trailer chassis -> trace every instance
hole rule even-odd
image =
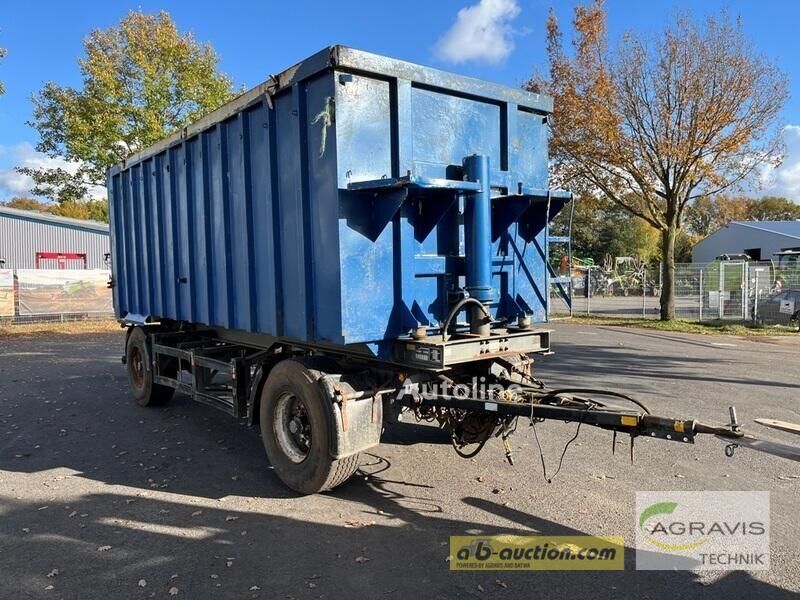
[[[712,434],[730,441],[729,450],[744,435],[736,420],[735,410],[730,408],[730,422],[725,426],[708,425],[695,420],[653,415],[645,405],[628,396],[613,391],[585,389],[549,389],[532,375],[533,360],[529,355],[510,352],[487,353],[482,360],[456,364],[445,370],[431,365],[427,371],[411,364],[392,364],[370,360],[365,356],[338,354],[319,347],[300,346],[277,338],[242,338],[233,333],[209,329],[184,329],[174,323],[128,326],[129,347],[135,330],[145,331],[144,367],[158,389],[183,392],[202,403],[224,411],[248,425],[260,425],[266,442],[263,399],[278,364],[296,362],[313,381],[324,413],[324,435],[315,434],[327,441],[325,450],[331,461],[346,461],[354,471],[358,453],[379,444],[384,423],[401,419],[403,414],[411,413],[419,420],[437,422],[450,436],[453,447],[460,456],[469,458],[477,454],[491,437],[501,437],[508,462],[514,463],[509,439],[522,418],[532,425],[547,420],[577,423],[576,437],[583,425],[613,431],[612,451],[616,450],[616,434],[630,435],[630,454],[634,458],[634,439],[639,436],[691,444],[698,434]],[[311,425],[308,415],[292,415],[289,429],[300,431],[297,440],[307,440]],[[304,481],[288,482],[291,487],[305,493],[320,492],[319,485],[305,486]],[[549,347],[546,333],[532,332],[537,342]],[[608,397],[627,406],[607,404]],[[403,341],[404,353],[410,342]],[[288,476],[278,473],[285,482]]]

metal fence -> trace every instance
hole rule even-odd
[[[800,310],[800,263],[781,268],[770,262],[746,262],[721,261],[705,264],[677,264],[675,272],[676,318],[695,321],[726,320],[755,323],[759,325],[788,325]],[[113,315],[112,294],[107,285],[110,275],[109,270],[18,269],[0,269],[0,324],[106,318]],[[569,316],[570,306],[566,299],[571,297],[571,314],[629,318],[658,318],[660,313],[661,268],[640,265],[626,270],[611,270],[598,266],[573,267],[569,284],[551,285],[551,317]]]
[[[597,315],[624,318],[658,318],[660,306],[658,295],[660,291],[658,271],[642,265],[623,271],[609,270],[599,266],[582,266],[571,269],[571,291],[555,286],[551,288],[551,315],[557,317],[570,315],[570,308],[565,296],[571,296],[572,314]]]
[[[726,320],[755,323],[761,325],[787,325],[800,307],[800,264],[781,268],[770,262],[717,261],[710,263],[697,264],[689,263],[675,265],[675,318],[694,321]],[[571,269],[571,291],[557,285],[551,285],[551,315],[555,317],[570,315],[570,305],[565,298],[571,295],[572,315],[593,315],[624,318],[658,318],[660,313],[661,267],[640,266],[626,271],[609,270],[598,266],[584,266]]]
[[[113,315],[112,296],[108,284],[110,274],[109,270],[91,269],[87,270],[43,269],[0,269],[0,323],[23,323],[49,321],[61,321],[108,317]]]

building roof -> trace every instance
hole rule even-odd
[[[760,230],[766,232],[793,238],[800,239],[800,220],[794,220],[792,221],[734,221],[730,223],[733,224]]]
[[[109,225],[105,223],[88,220],[83,220],[65,217],[34,211],[16,209],[4,206],[0,206],[0,217],[5,217],[42,223],[44,224],[100,233],[109,234]]]

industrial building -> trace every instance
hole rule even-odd
[[[100,269],[107,268],[106,257],[110,250],[108,225],[104,223],[74,219],[33,211],[21,210],[0,206],[0,268],[11,269]]]
[[[767,261],[773,259],[776,252],[792,249],[800,249],[800,221],[734,221],[712,233],[694,246],[692,253],[692,260],[696,263],[707,263],[724,254],[747,254],[752,260],[761,261]]]

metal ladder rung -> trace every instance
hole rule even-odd
[[[549,233],[552,223],[548,222],[546,226],[546,238],[547,242],[546,246],[548,287],[555,286],[569,309],[569,316],[571,317],[573,313],[573,282],[571,278],[573,262],[571,237],[575,204],[575,198],[570,204],[569,219],[567,229],[567,235],[549,235]],[[565,244],[567,247],[567,252],[569,273],[566,275],[557,276],[549,262],[549,247],[556,244]],[[548,305],[546,318],[550,321],[550,298],[548,298]],[[550,207],[550,198],[548,194],[548,200],[547,215],[549,219]]]

